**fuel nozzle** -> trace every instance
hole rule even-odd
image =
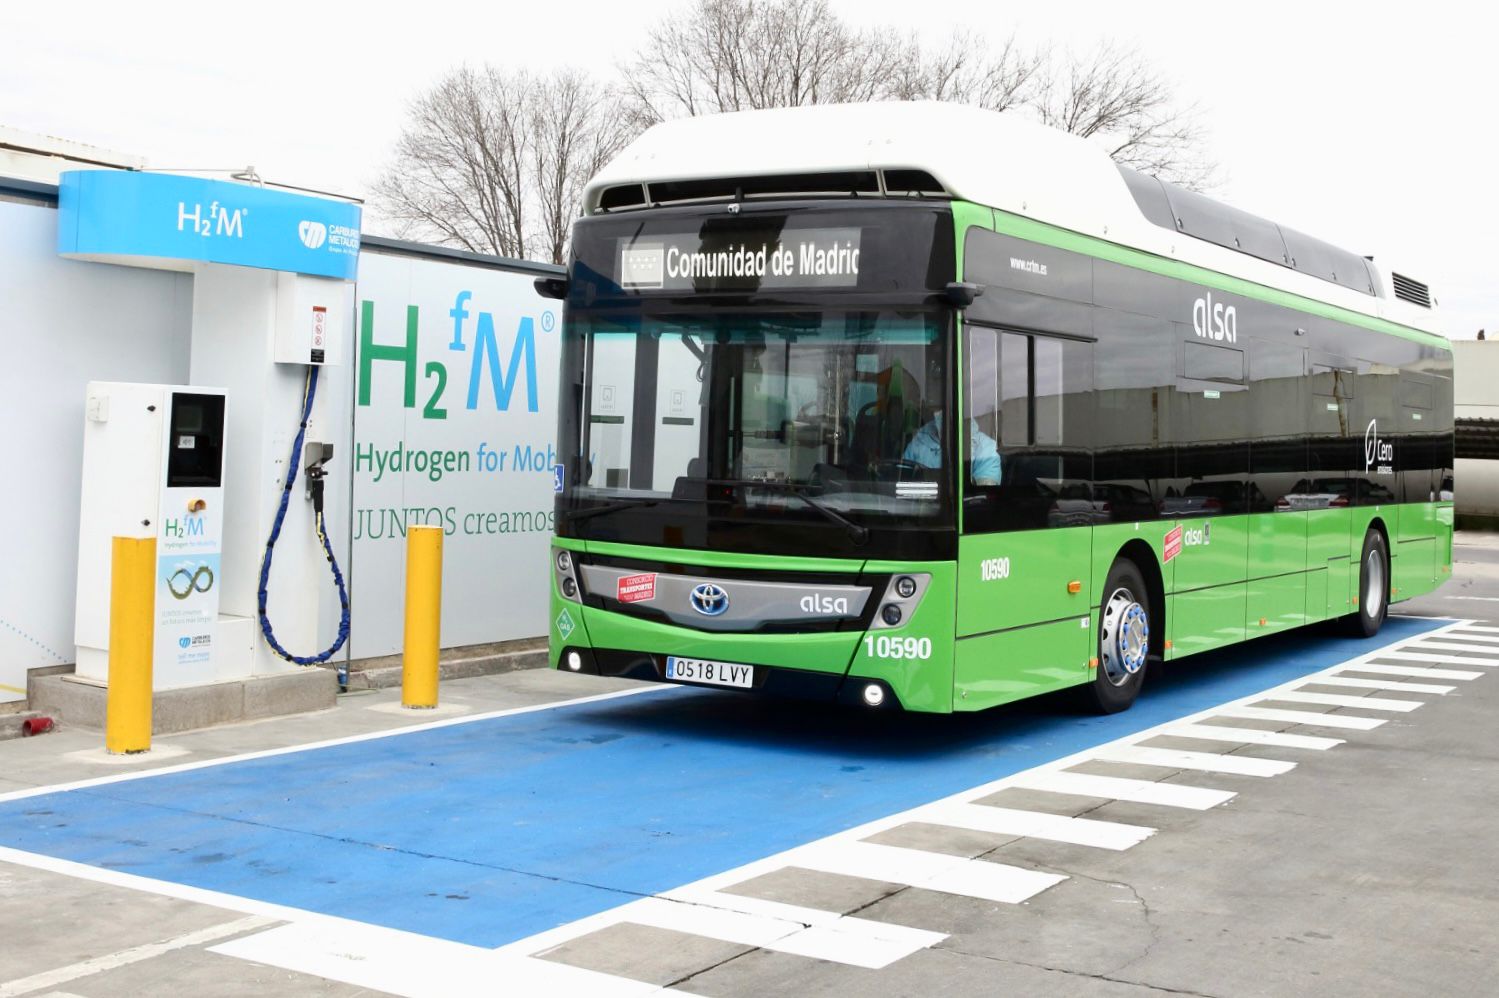
[[[304,451],[304,473],[306,484],[306,496],[313,502],[315,515],[323,513],[324,480],[326,476],[325,464],[332,459],[334,448],[333,444],[313,441],[306,444]]]

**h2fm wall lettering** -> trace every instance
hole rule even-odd
[[[399,588],[372,582],[386,571],[401,576],[406,528],[419,524],[442,526],[445,536],[444,646],[535,636],[544,629],[548,538],[553,528],[553,467],[556,463],[554,377],[560,351],[556,304],[536,296],[530,275],[368,253],[361,262],[357,337],[352,532],[359,625],[354,630],[355,657],[385,654],[400,648]]]

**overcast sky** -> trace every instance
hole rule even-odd
[[[1289,3],[1269,0],[1233,4],[1084,2],[1010,3],[955,0],[832,0],[850,20],[916,30],[936,41],[960,25],[999,39],[1015,31],[1025,43],[1089,48],[1107,39],[1133,46],[1204,110],[1211,156],[1223,165],[1217,197],[1364,254],[1432,285],[1454,339],[1499,327],[1499,139],[1499,18],[1484,4]],[[66,5],[6,4],[0,12],[0,124],[143,155],[154,168],[236,168],[252,163],[266,179],[361,196],[387,159],[410,97],[461,62],[545,68],[569,65],[609,75],[655,21],[683,8],[671,0],[482,4],[432,0],[400,5],[265,1],[253,5],[79,0]]]

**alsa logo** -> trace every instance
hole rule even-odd
[[[831,597],[818,593],[814,593],[801,598],[799,606],[804,613],[831,614],[838,614],[847,615],[849,611],[849,605],[847,597]]]
[[[1394,447],[1393,443],[1379,438],[1377,432],[1377,419],[1371,419],[1366,429],[1364,440],[1365,472],[1372,469],[1379,474],[1393,474],[1393,459]]]
[[[327,228],[325,224],[319,222],[303,220],[299,223],[298,234],[301,241],[308,249],[315,250],[323,246],[327,238]]]
[[[1215,302],[1209,292],[1205,297],[1196,299],[1193,306],[1193,326],[1196,337],[1221,341],[1236,342],[1237,336],[1236,306],[1232,305],[1225,306],[1222,302]]]
[[[1211,525],[1206,523],[1200,528],[1193,528],[1184,530],[1184,546],[1202,546],[1210,544],[1210,533]]]

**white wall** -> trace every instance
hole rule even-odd
[[[1454,397],[1456,418],[1499,420],[1499,341],[1458,340],[1453,342],[1454,358]],[[1468,459],[1458,459],[1454,471],[1456,513],[1460,515],[1499,516],[1499,461]]]
[[[353,657],[362,658],[399,652],[402,640],[404,531],[408,524],[429,523],[445,527],[442,646],[449,647],[544,635],[548,587],[548,551],[554,495],[550,466],[555,442],[560,351],[560,303],[538,297],[530,274],[366,251],[361,256],[356,298],[353,371],[355,378],[352,538]],[[404,347],[409,320],[417,323],[416,382],[413,406],[405,406],[405,360],[370,359],[368,404],[359,398],[361,332],[366,307],[372,310],[372,342],[379,347]],[[528,319],[534,344],[535,411],[531,410],[526,354],[522,351],[512,381],[510,367],[522,326]],[[411,467],[387,470],[399,447],[401,455],[419,452],[424,464],[433,456],[454,466],[437,474]],[[488,347],[479,359],[480,330],[492,329],[498,373],[511,392],[506,406],[496,397]],[[533,463],[518,469],[515,462],[529,454]],[[464,292],[461,321],[452,316]],[[339,457],[339,475],[352,466]],[[490,459],[481,465],[480,447]]]
[[[361,302],[372,303],[376,344],[404,344],[408,306],[417,308],[418,337],[415,405],[405,407],[402,363],[372,361],[368,405],[357,405],[358,353],[351,349],[343,366],[325,369],[319,393],[320,419],[338,424],[328,492],[330,534],[350,582],[354,611],[350,652],[356,659],[399,652],[401,641],[405,524],[440,521],[446,526],[443,646],[476,644],[539,635],[545,631],[547,556],[553,498],[549,451],[555,440],[560,309],[535,295],[530,274],[368,251],[362,254],[351,340],[358,347]],[[0,494],[5,543],[0,552],[0,703],[23,698],[28,669],[74,662],[73,627],[85,384],[91,380],[161,383],[189,383],[194,277],[188,274],[69,261],[56,255],[56,209],[0,201],[0,437],[6,444],[7,487]],[[482,315],[493,334],[500,377],[506,380],[522,319],[530,319],[534,345],[535,412],[530,407],[526,354],[521,355],[507,409],[497,405],[487,354],[481,363],[474,409],[467,408]],[[435,482],[428,471],[379,469],[367,456],[398,446],[465,456],[466,469],[444,472]],[[298,636],[326,644],[337,624],[337,607],[326,572],[310,582],[320,588],[321,633]],[[463,290],[469,292],[460,349],[454,349],[454,306]],[[478,465],[479,445],[499,457],[491,470]],[[530,452],[534,466],[516,470],[516,457]],[[423,418],[429,404],[446,412],[445,419]],[[435,364],[447,379],[440,399],[433,398],[439,378]],[[288,441],[297,414],[286,406]]]
[[[0,491],[0,518],[6,538],[0,556],[0,702],[22,698],[27,669],[73,662],[73,627],[85,384],[91,380],[179,383],[188,378],[192,280],[189,275],[62,260],[56,253],[57,212],[52,208],[0,202],[0,436],[5,448],[5,488]]]

